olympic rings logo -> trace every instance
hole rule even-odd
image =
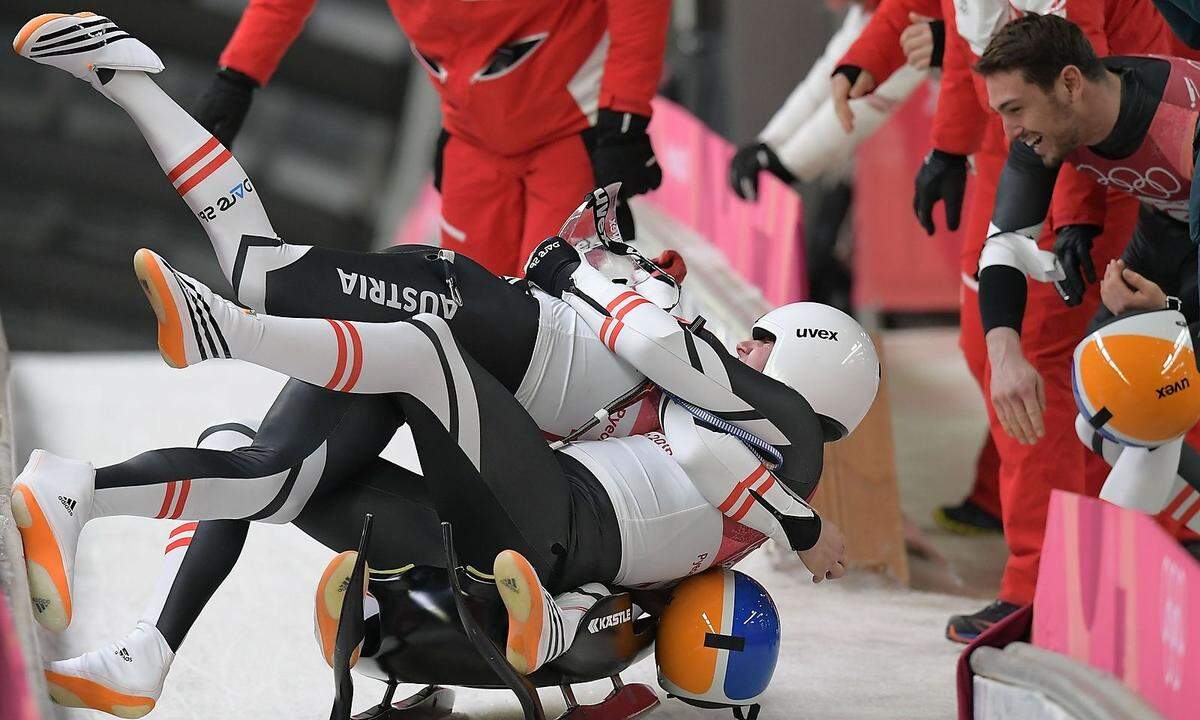
[[[1144,176],[1135,169],[1127,167],[1117,167],[1110,170],[1107,174],[1092,165],[1077,165],[1078,170],[1091,172],[1101,186],[1110,186],[1132,194],[1160,200],[1165,200],[1177,197],[1184,187],[1181,181],[1169,170],[1159,167],[1152,167],[1147,170]]]

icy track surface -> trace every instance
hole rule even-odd
[[[941,638],[946,617],[965,608],[961,598],[896,590],[868,576],[814,586],[798,561],[778,556],[767,547],[738,566],[768,587],[784,618],[780,665],[763,702],[762,718],[869,719],[950,718],[955,713],[954,670],[958,647]],[[202,615],[178,655],[152,720],[235,718],[327,718],[333,692],[331,673],[321,658],[312,631],[313,590],[332,552],[290,526],[254,525],[239,564]],[[219,361],[180,371],[167,368],[155,354],[15,355],[12,378],[19,468],[35,446],[104,466],[150,448],[192,445],[202,429],[214,423],[262,417],[284,379],[280,375],[238,362]],[[71,629],[57,637],[41,631],[42,651],[46,659],[68,657],[121,637],[132,627],[152,589],[171,522],[129,518],[108,518],[89,523],[81,541],[76,584],[76,612]],[[520,718],[518,704],[501,691],[459,690],[453,718]],[[653,718],[729,718],[730,714],[697,709],[666,699]],[[366,678],[355,678],[355,713],[376,704],[384,685]],[[416,468],[410,442],[402,432],[385,453],[390,459]],[[654,663],[649,659],[625,673],[624,679],[656,685]],[[600,700],[609,688],[604,682],[576,688],[581,702]],[[564,707],[557,689],[542,690],[548,716],[555,717]],[[59,708],[57,717],[66,720],[108,717],[95,712]],[[405,685],[398,698],[417,688]]]

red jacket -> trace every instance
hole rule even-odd
[[[1011,17],[1024,11],[1055,12],[1076,23],[1090,40],[1097,55],[1167,53],[1171,51],[1171,33],[1150,0],[1015,0],[1011,3],[1000,0],[976,0],[976,6],[985,7],[993,3],[1004,2]],[[972,74],[970,68],[979,57],[968,42],[970,35],[950,26],[960,20],[953,14],[953,0],[942,0],[948,14],[946,51],[943,62],[943,88],[934,120],[933,146],[948,152],[968,154],[981,149],[982,117],[995,126],[1000,126],[1000,118],[988,109],[986,87],[982,79]],[[1052,228],[1075,224],[1089,224],[1103,227],[1106,208],[1104,190],[1090,178],[1069,167],[1064,167],[1057,181],[1050,214]],[[974,46],[986,45],[987,33],[973,39]],[[974,93],[966,92],[968,78],[974,86]]]
[[[870,72],[878,85],[905,63],[906,59],[899,43],[899,36],[911,23],[908,16],[911,11],[935,19],[943,19],[940,0],[883,0],[874,11],[872,17],[860,36],[836,65],[854,65]]]
[[[516,155],[588,127],[598,107],[650,116],[650,105],[660,78],[671,2],[665,0],[387,0],[393,14],[440,95],[444,125],[451,134],[500,155]],[[317,0],[251,0],[219,62],[265,84],[300,31]]]

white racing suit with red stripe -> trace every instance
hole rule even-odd
[[[749,367],[730,355],[710,332],[692,329],[634,291],[611,282],[585,262],[573,273],[574,288],[563,297],[614,353],[653,381],[664,392],[659,408],[662,431],[623,439],[575,443],[562,449],[583,464],[605,488],[615,510],[620,531],[622,554],[616,585],[646,585],[676,580],[717,565],[730,566],[770,537],[795,550],[809,549],[820,535],[820,518],[804,500],[812,495],[821,472],[823,437],[818,417],[801,394]]]

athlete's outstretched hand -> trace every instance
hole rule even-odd
[[[537,246],[530,255],[525,268],[526,279],[536,285],[548,294],[561,298],[563,293],[571,284],[571,275],[580,264],[581,260],[578,251],[561,237],[551,236]]]
[[[870,72],[860,67],[851,65],[842,65],[836,68],[831,78],[831,98],[835,113],[846,134],[853,132],[855,115],[848,101],[865,96],[874,90],[876,86],[876,81]]]
[[[1106,308],[1116,316],[1131,311],[1154,310],[1166,308],[1167,296],[1158,284],[1127,267],[1123,260],[1118,259],[1109,262],[1101,283],[1101,297]]]
[[[765,170],[770,172],[787,184],[795,183],[796,178],[782,163],[775,152],[765,143],[760,142],[741,147],[731,160],[729,171],[729,184],[734,193],[744,200],[756,202],[759,188],[758,176],[760,171]]]
[[[813,583],[819,583],[827,579],[838,579],[844,575],[846,562],[844,537],[840,529],[832,521],[822,518],[820,535],[815,545],[807,550],[797,552],[803,563],[813,574]]]
[[[930,236],[934,234],[936,227],[933,218],[933,209],[938,200],[944,201],[946,223],[949,230],[954,231],[959,225],[965,190],[967,169],[965,156],[944,152],[934,148],[926,157],[915,179],[915,192],[913,202],[913,209],[919,222]]]
[[[1065,303],[1070,307],[1080,304],[1086,289],[1086,283],[1096,283],[1096,275],[1091,254],[1094,238],[1101,233],[1101,228],[1093,225],[1068,225],[1057,229],[1057,237],[1052,249],[1059,260],[1065,274],[1065,278],[1057,283],[1059,289]]]
[[[222,68],[215,76],[213,81],[196,106],[193,115],[200,125],[210,132],[227,148],[232,148],[233,141],[240,130],[251,105],[253,92],[258,86],[254,80],[245,74],[229,68]]]
[[[1009,435],[1023,444],[1035,444],[1045,433],[1043,416],[1045,411],[1046,401],[1043,380],[1022,353],[1020,335],[1011,327],[996,327],[987,332],[986,340],[991,371],[990,390],[993,407],[1004,431]]]

